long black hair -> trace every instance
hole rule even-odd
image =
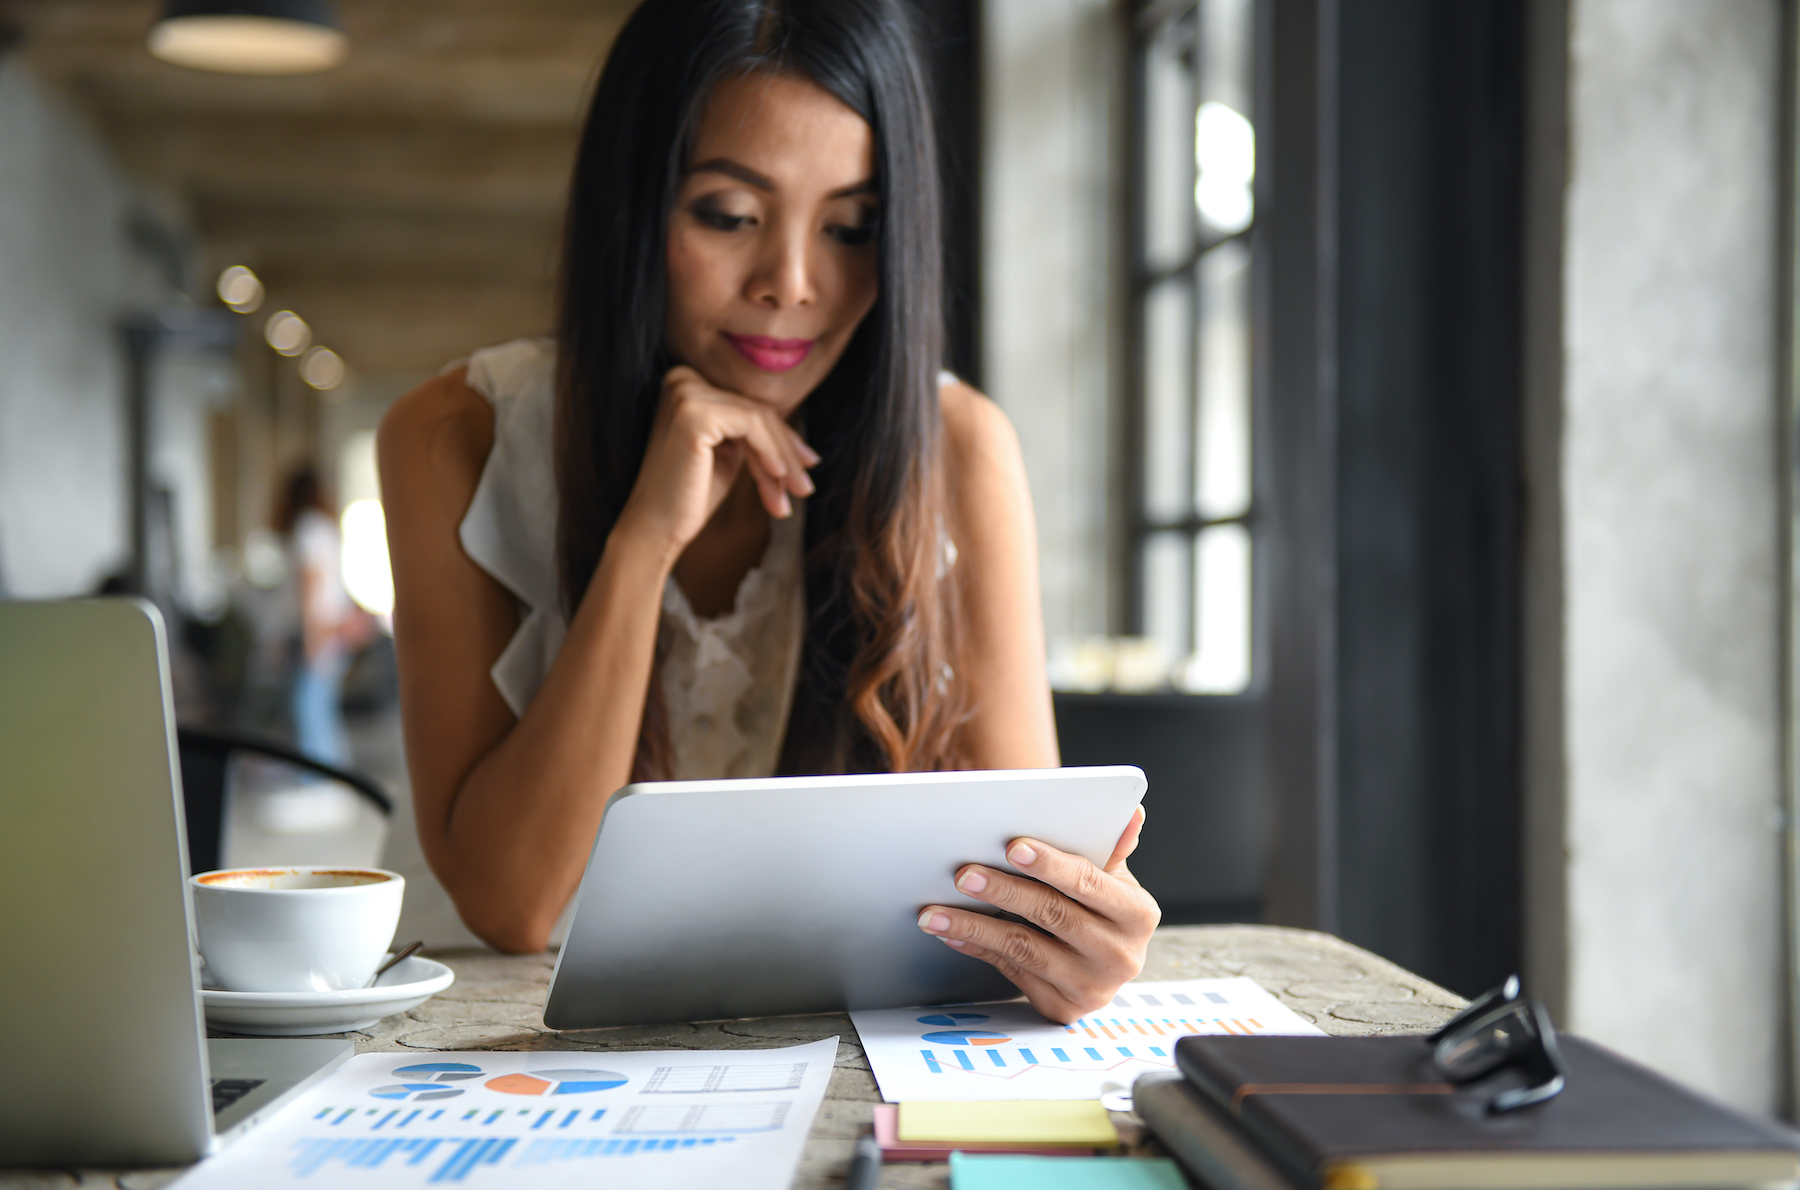
[[[565,609],[572,618],[638,475],[670,357],[663,338],[668,220],[707,98],[721,80],[756,71],[798,76],[818,85],[865,119],[874,133],[878,210],[878,298],[833,371],[806,401],[806,437],[822,456],[805,516],[807,629],[780,768],[789,772],[956,767],[965,712],[953,674],[957,650],[956,584],[943,581],[944,525],[937,376],[944,357],[942,238],[936,143],[912,14],[904,0],[645,0],[628,20],[606,60],[582,134],[570,195],[561,275],[556,422],[559,566]],[[667,776],[667,731],[653,669],[635,776]]]

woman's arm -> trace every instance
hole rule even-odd
[[[710,387],[685,368],[671,372],[637,487],[612,532],[555,662],[522,718],[515,720],[488,674],[520,622],[514,599],[464,554],[457,534],[493,445],[492,409],[456,372],[437,378],[399,400],[382,423],[378,447],[396,595],[395,624],[404,728],[421,848],[472,931],[503,951],[543,949],[556,917],[577,886],[608,797],[628,781],[640,729],[664,582],[682,550],[709,518],[746,464],[773,513],[785,508],[785,491],[808,492],[803,445],[773,414]]]
[[[1035,520],[1020,447],[1013,427],[998,406],[961,382],[941,389],[950,533],[959,555],[951,574],[960,585],[966,651],[959,661],[959,678],[967,683],[974,712],[965,736],[972,767],[983,769],[1057,767],[1059,756],[1046,669]]]
[[[943,406],[950,472],[953,533],[961,555],[956,569],[962,586],[970,652],[963,659],[976,707],[969,729],[971,754],[978,768],[1055,766],[1059,759],[1047,679],[1032,506],[1016,434],[999,408],[962,384],[945,390]],[[1015,873],[979,864],[967,864],[954,875],[958,891],[1034,922],[1049,934],[975,912],[934,905],[921,911],[919,927],[966,954],[990,963],[1013,981],[1042,1014],[1067,1023],[1101,1006],[1141,970],[1149,939],[1160,919],[1160,909],[1127,868],[1145,817],[1141,808],[1135,812],[1106,863],[1099,866],[1031,839],[1012,840],[1005,858]]]

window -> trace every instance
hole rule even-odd
[[[1130,533],[1126,587],[1127,627],[1172,659],[1175,686],[1196,693],[1239,694],[1249,687],[1253,673],[1251,600],[1254,509],[1251,458],[1251,232],[1254,222],[1255,133],[1251,122],[1255,0],[1141,1],[1134,15],[1129,82],[1128,248],[1132,269],[1128,313],[1125,450]]]

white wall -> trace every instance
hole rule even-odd
[[[987,0],[983,5],[983,363],[987,393],[1000,403],[1019,430],[1038,520],[1046,627],[1051,637],[1100,633],[1108,630],[1108,349],[1112,300],[1112,192],[1116,165],[1108,136],[1112,114],[1113,20],[1107,0]]]
[[[55,102],[13,61],[0,61],[0,285],[0,502],[0,584],[14,596],[59,596],[87,590],[124,561],[128,546],[125,436],[118,351],[112,328],[126,300],[155,293],[154,273],[129,249],[125,229],[130,192],[87,130]]]
[[[1569,0],[1566,180],[1562,201],[1561,360],[1559,493],[1538,493],[1533,509],[1558,515],[1561,544],[1544,607],[1560,604],[1560,633],[1540,634],[1537,667],[1557,674],[1561,739],[1534,746],[1561,763],[1536,767],[1534,876],[1563,888],[1532,906],[1532,948],[1570,1027],[1732,1102],[1770,1112],[1780,1104],[1782,1016],[1779,752],[1777,198],[1780,25],[1777,0]]]
[[[147,217],[142,198],[89,129],[15,60],[0,61],[0,497],[0,590],[14,597],[57,597],[86,593],[126,562],[129,547],[127,434],[117,322],[128,311],[154,308],[170,299],[162,264],[132,243],[129,222]],[[156,404],[150,429],[151,480],[174,490],[183,596],[206,597],[211,533],[206,412],[229,394],[234,380],[229,360],[168,358],[152,373]]]

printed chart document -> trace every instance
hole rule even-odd
[[[1186,1034],[1257,1034],[1324,1035],[1249,978],[1128,983],[1109,1008],[1067,1026],[1048,1021],[1022,1000],[936,1008],[865,1010],[850,1013],[885,1100],[892,1102],[915,1100],[1041,1100],[1098,1098],[1110,1090],[1126,1090],[1141,1073],[1174,1068],[1173,1042]]]
[[[315,1088],[221,1153],[203,1162],[177,1184],[184,1190],[254,1187],[399,1187],[447,1185],[681,1190],[723,1186],[784,1190],[791,1182],[835,1062],[837,1038],[772,1050],[605,1052],[600,1051],[385,1053],[359,1055]]]

